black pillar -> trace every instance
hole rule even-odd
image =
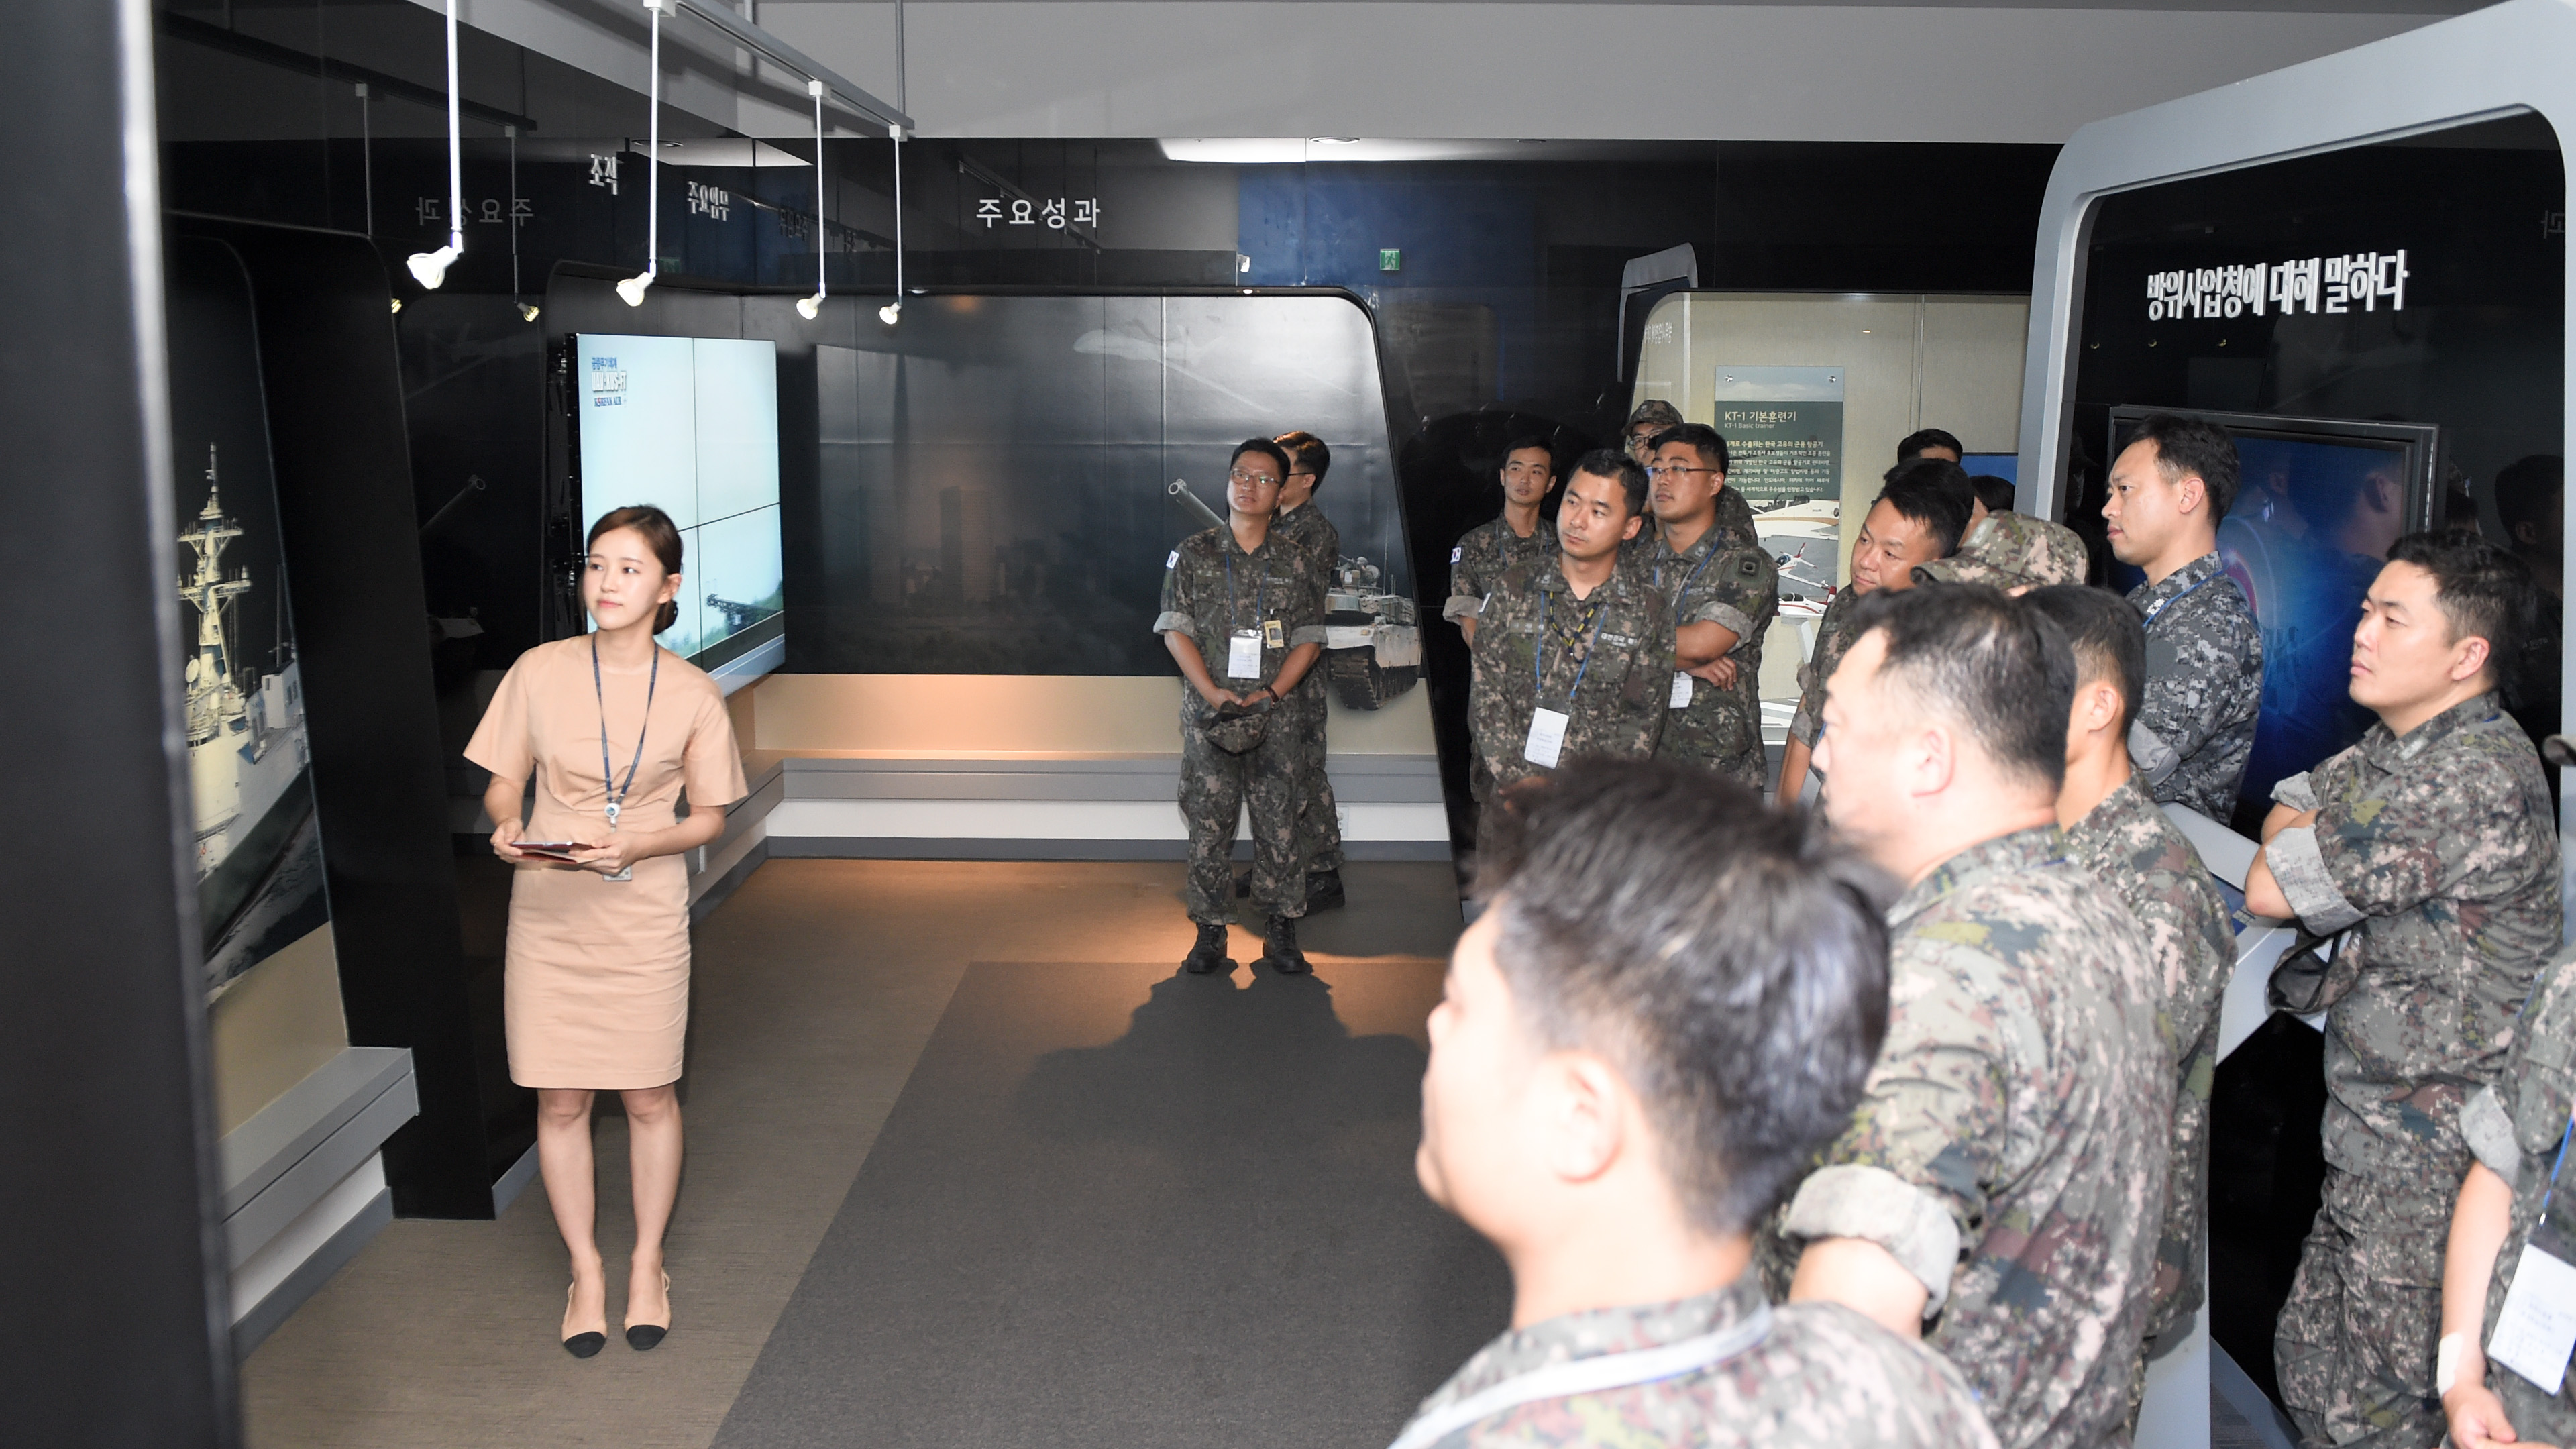
[[[0,756],[12,767],[12,827],[0,840],[0,1078],[0,1245],[0,1411],[11,1442],[69,1446],[224,1446],[238,1442],[226,1280],[216,1237],[191,834],[180,755],[177,527],[170,514],[149,8],[144,0],[33,0],[11,7],[0,70],[0,186],[12,216],[0,233],[0,616],[9,620],[8,684],[0,689]]]

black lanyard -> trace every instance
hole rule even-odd
[[[1567,705],[1569,714],[1585,675],[1601,625],[1601,611],[1604,600],[1597,596],[1589,601],[1587,611],[1591,617],[1590,634],[1585,641],[1584,656],[1567,697]],[[1543,663],[1548,605],[1548,590],[1541,589],[1541,606],[1533,660],[1534,696],[1543,696]],[[1578,620],[1577,630],[1584,627]],[[1606,581],[1601,589],[1609,587]]]
[[[639,726],[639,734],[635,754],[623,784],[618,786],[604,808],[611,829],[616,830],[624,801],[630,791],[640,765],[651,706],[658,681],[658,663],[661,650],[657,645],[653,650],[643,722]],[[613,768],[608,745],[608,726],[605,715],[604,688],[594,633],[591,637],[595,692],[599,704],[603,769],[603,790],[607,791],[613,778]]]

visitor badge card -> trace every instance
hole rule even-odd
[[[1544,768],[1553,769],[1557,765],[1570,720],[1569,713],[1537,707],[1534,712],[1524,751],[1525,759]]]
[[[1241,679],[1259,678],[1261,664],[1262,638],[1258,632],[1251,630],[1237,630],[1232,635],[1229,647],[1227,671],[1230,677]]]

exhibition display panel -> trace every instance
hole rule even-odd
[[[569,340],[572,387],[567,390],[576,448],[580,538],[604,513],[631,505],[654,505],[670,516],[682,535],[684,580],[673,625],[659,636],[664,647],[712,670],[782,636],[784,628],[779,479],[777,345],[767,340],[577,334]]]

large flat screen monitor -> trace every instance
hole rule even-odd
[[[604,513],[630,504],[655,504],[671,516],[684,541],[684,571],[676,621],[658,637],[665,646],[733,685],[774,668],[783,656],[784,621],[775,343],[729,339],[576,334],[571,338],[572,408],[581,535]]]
[[[2440,431],[2432,424],[2286,417],[2121,405],[2110,412],[2112,458],[2140,418],[2159,412],[2206,419],[2227,428],[2236,441],[2241,467],[2239,492],[2217,535],[2222,565],[2244,591],[2256,615],[2264,646],[2264,683],[2257,733],[2239,799],[2261,806],[2278,780],[2310,768],[2358,739],[2374,717],[2348,697],[2351,643],[2364,595],[2396,538],[2431,526]]]

